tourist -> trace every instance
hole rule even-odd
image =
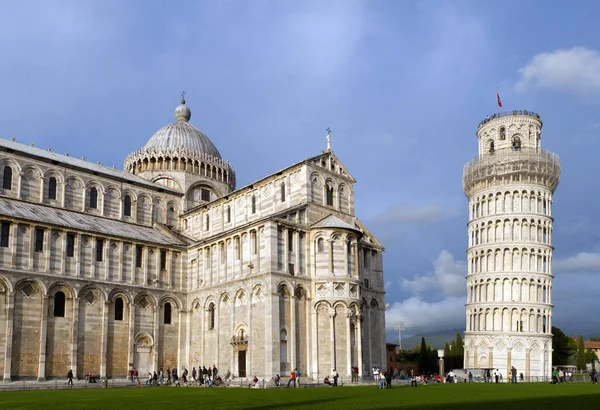
[[[331,371],[333,372],[332,375],[333,381],[334,379],[333,387],[337,387],[338,386],[338,382],[339,374],[336,370],[335,368]]]
[[[468,379],[469,383],[472,383],[473,379],[473,376],[470,370],[468,374]]]
[[[281,378],[279,374],[276,374],[275,379],[274,377],[274,382],[276,387],[280,387]]]
[[[300,372],[296,367],[295,371],[296,375],[296,381],[299,388],[300,386],[300,377],[301,373]]]
[[[499,369],[496,369],[494,372],[495,383],[497,384],[499,383],[500,373]]]
[[[295,389],[296,385],[296,371],[295,369],[290,372],[290,379],[288,382],[287,387],[289,388],[291,383],[293,383]]]
[[[384,389],[385,385],[385,378],[380,378],[379,383],[379,387],[377,388],[381,389]]]
[[[159,384],[162,385],[164,384],[164,375],[163,370],[164,369],[160,368],[159,373]]]
[[[324,380],[324,384],[328,385],[330,388],[331,386],[330,380],[328,376],[325,376]]]
[[[411,383],[411,387],[417,387],[418,385],[417,377],[413,370],[411,368],[410,375]]]
[[[386,384],[386,388],[391,389],[392,385],[392,373],[391,371],[387,371],[385,375]]]
[[[511,368],[511,383],[517,383],[517,370],[513,365]]]
[[[139,377],[137,369],[134,366],[133,371],[133,377],[138,383],[139,385]],[[132,381],[133,383],[133,378]]]
[[[195,367],[193,367],[192,375],[192,379],[195,383],[197,380],[197,372]]]
[[[68,378],[67,385],[73,385],[73,372],[71,368],[68,372],[67,377]]]
[[[229,369],[228,369],[225,377],[225,381],[228,382],[231,380],[231,373]]]
[[[171,383],[171,371],[169,367],[167,370],[167,384],[170,385]]]
[[[358,382],[358,375],[356,366],[351,368],[352,382]]]

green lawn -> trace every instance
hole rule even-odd
[[[600,385],[580,384],[553,385],[541,384],[496,385],[492,384],[449,384],[441,385],[420,386],[416,388],[396,387],[390,390],[380,390],[375,387],[359,387],[276,389],[258,390],[243,388],[176,388],[172,387],[88,389],[0,392],[0,409],[45,409],[76,410],[109,409],[147,410],[153,409],[172,410],[205,409],[209,410],[218,409],[232,410],[239,409],[362,409],[388,409],[403,408],[448,410],[454,408],[463,410],[476,409],[514,409],[525,410],[534,409],[597,408],[600,398]]]

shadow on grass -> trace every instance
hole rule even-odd
[[[249,407],[245,407],[246,410],[262,410],[285,409],[294,409],[307,407],[314,408],[314,406],[319,405],[319,406],[329,402],[335,402],[339,400],[336,398],[328,398],[326,399],[318,399],[302,401],[291,401],[287,405],[286,403],[262,404],[257,406]],[[335,406],[331,407],[335,409]]]
[[[401,400],[397,402],[390,403],[389,406],[379,406],[369,408],[372,410],[385,410],[402,408],[409,409],[446,410],[452,409],[469,410],[496,409],[543,410],[577,408],[597,408],[600,398],[600,391],[595,393],[567,396],[545,397],[520,399],[500,400],[496,399],[492,400],[481,400],[458,403],[415,403],[403,404]]]

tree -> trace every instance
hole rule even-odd
[[[593,341],[600,342],[600,336],[589,336],[589,341]]]
[[[553,326],[552,329],[553,338],[552,343],[553,350],[552,357],[552,363],[555,365],[565,365],[573,363],[572,357],[576,354],[577,350],[577,345],[573,339],[573,338],[567,336],[558,328]]]
[[[591,363],[593,369],[595,370],[595,362],[598,361],[598,357],[595,351],[591,349],[586,349],[585,353],[585,357],[586,363]]]
[[[428,350],[424,337],[423,336],[421,340],[421,344],[418,361],[421,371],[421,372],[425,372],[425,368],[429,368],[428,361],[429,363]]]
[[[457,352],[456,344],[455,340],[453,340],[450,346],[450,358],[449,365],[451,369],[456,369],[457,367]]]
[[[461,370],[464,366],[464,343],[460,334],[461,333],[457,333],[456,336],[456,342],[455,340],[456,348],[456,368],[461,368]]]
[[[580,370],[585,370],[586,368],[586,360],[585,353],[584,340],[583,335],[579,335],[579,344],[577,354],[577,368]]]

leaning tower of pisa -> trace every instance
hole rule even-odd
[[[540,380],[551,375],[552,339],[552,196],[559,182],[560,168],[558,155],[540,149],[542,122],[538,114],[527,111],[514,111],[492,115],[480,123],[477,132],[479,155],[465,166],[463,172],[463,190],[469,201],[467,297],[464,368],[472,369],[498,369],[507,381],[512,366],[527,377]]]

